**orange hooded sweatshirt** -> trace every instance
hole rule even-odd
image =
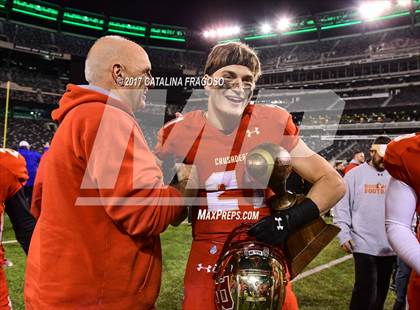
[[[60,123],[42,167],[42,182],[40,215],[31,242],[26,268],[25,301],[27,309],[84,309],[153,309],[160,288],[161,272],[161,249],[159,235],[182,211],[182,199],[174,188],[163,186],[161,173],[129,106],[89,87],[69,85],[56,110],[52,112],[52,118]]]

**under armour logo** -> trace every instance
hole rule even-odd
[[[197,266],[197,271],[206,270],[208,274],[209,273],[212,272],[213,268],[212,265],[207,265],[207,267],[204,267],[202,263],[199,263]]]
[[[285,226],[281,225],[282,219],[281,217],[275,217],[274,220],[275,218],[275,222],[276,220],[278,224],[276,228],[278,229],[276,230],[282,230],[285,228],[283,227]]]
[[[249,138],[253,135],[252,134],[256,133],[254,134],[259,135],[260,133],[260,132],[258,127],[255,127],[253,131],[252,129],[252,131],[248,129],[246,132],[247,133],[247,137]]]

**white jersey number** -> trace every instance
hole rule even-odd
[[[207,192],[207,198],[208,210],[211,211],[223,210],[224,211],[235,210],[239,210],[239,204],[238,199],[222,199],[218,198],[226,191],[217,191],[222,184],[226,190],[233,189],[237,189],[238,187],[237,179],[235,170],[230,171],[212,173],[207,180],[205,185],[207,191],[216,191],[214,192]]]

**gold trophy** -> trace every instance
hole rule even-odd
[[[291,192],[286,189],[286,182],[292,170],[291,163],[291,156],[288,151],[280,146],[270,143],[263,143],[249,152],[246,159],[246,173],[255,186],[272,189],[273,195],[267,198],[267,202],[273,212],[285,210],[303,201],[306,196]],[[286,243],[285,249],[285,254],[292,280],[334,239],[340,230],[337,226],[326,223],[320,216],[319,218],[307,224],[290,234]]]

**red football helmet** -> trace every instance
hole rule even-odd
[[[286,276],[286,264],[285,259],[281,251],[277,248],[261,242],[253,241],[249,241],[249,238],[246,233],[251,224],[242,224],[233,231],[229,236],[224,245],[220,256],[216,264],[214,279],[215,279],[215,294],[216,308],[219,310],[261,309],[268,310],[276,310],[280,309],[284,302],[285,294],[285,288],[287,283]],[[247,236],[245,240],[243,236]]]

